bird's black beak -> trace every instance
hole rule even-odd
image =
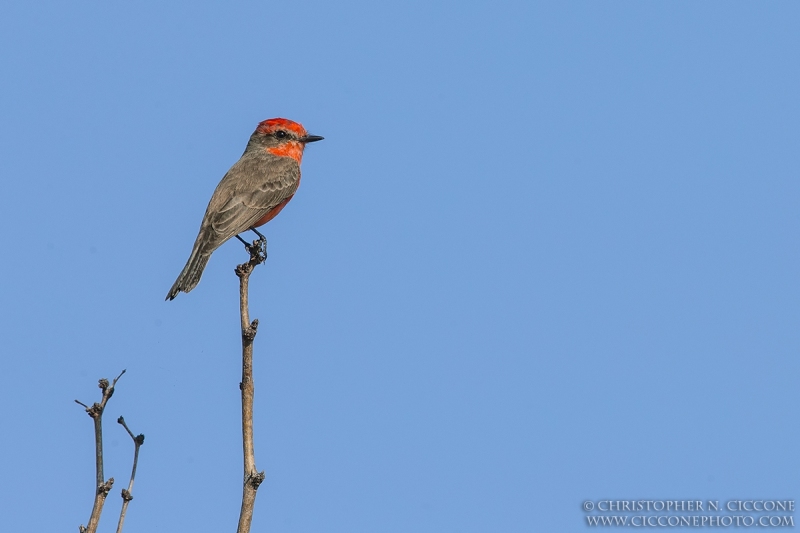
[[[305,143],[309,143],[319,141],[324,139],[324,137],[315,135],[304,135],[306,136],[299,138],[300,142]]]

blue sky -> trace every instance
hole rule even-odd
[[[186,260],[210,195],[260,120],[281,115],[326,138],[306,148],[301,188],[290,205],[265,227],[271,256],[251,279],[251,315],[261,322],[256,344],[256,460],[267,477],[258,494],[253,531],[411,532],[584,531],[584,500],[798,498],[798,409],[800,166],[797,147],[800,119],[800,6],[792,2],[359,2],[29,3],[10,0],[0,16],[0,127],[5,225],[0,258],[0,389],[5,437],[0,443],[0,514],[8,531],[70,530],[89,519],[94,480],[91,421],[72,400],[96,401],[96,380],[128,369],[106,411],[106,475],[117,479],[100,529],[112,530],[132,453],[130,439],[112,420],[122,413],[134,432],[147,435],[125,531],[220,530],[235,528],[241,493],[238,297],[233,267],[247,257],[236,240],[216,251],[197,289],[168,303],[163,298]]]

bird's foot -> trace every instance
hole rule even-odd
[[[252,254],[257,251],[259,260],[258,263],[264,262],[267,258],[267,240],[264,235],[254,228],[249,228],[258,236],[258,240],[254,241],[250,247],[248,247],[248,251]],[[254,247],[258,247],[254,250],[253,249]]]
[[[251,255],[255,254],[258,258],[258,263],[263,263],[267,258],[267,241],[264,236],[259,234],[261,238],[253,241],[252,245],[248,246],[248,251]]]
[[[237,239],[242,242],[245,248],[251,256],[251,261],[257,264],[263,263],[267,258],[267,241],[265,236],[253,229],[253,231],[260,237],[251,243],[249,243],[239,235],[235,235]]]

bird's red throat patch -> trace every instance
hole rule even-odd
[[[290,157],[294,159],[299,163],[301,162],[304,148],[303,144],[297,141],[289,141],[280,145],[281,146],[267,148],[266,151],[274,155],[282,157]]]

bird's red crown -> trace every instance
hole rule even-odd
[[[292,131],[301,137],[306,135],[307,133],[304,127],[300,124],[291,120],[283,118],[273,118],[260,122],[257,128],[257,131],[264,134],[270,134],[279,129],[284,129]]]

